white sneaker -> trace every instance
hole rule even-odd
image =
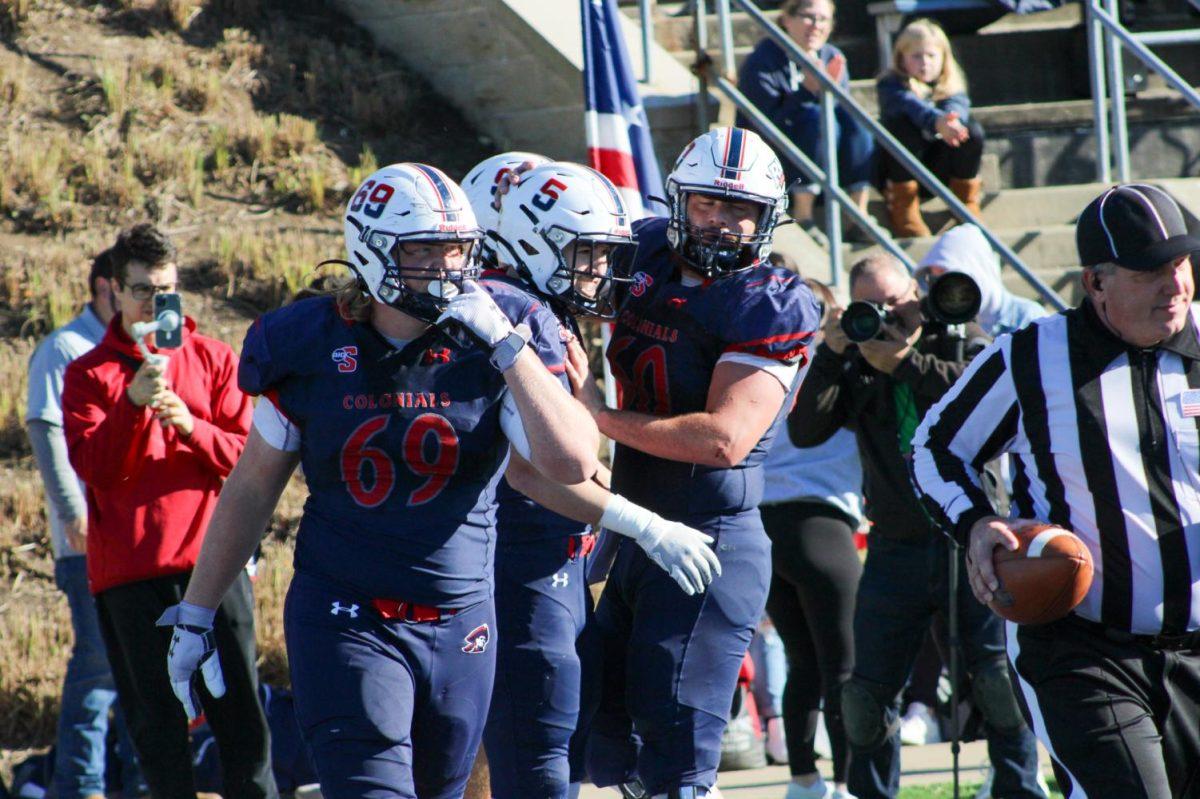
[[[768,719],[765,748],[769,759],[776,764],[788,764],[788,756],[785,730],[781,716]]]
[[[994,768],[989,765],[986,775],[983,782],[975,794],[973,799],[991,799],[992,795],[992,789],[995,773]]]
[[[818,715],[818,721],[813,744],[814,754],[819,758],[828,760],[832,759],[832,748],[829,736],[824,720],[823,712]]]
[[[931,733],[936,734],[937,727],[935,719],[927,706],[919,702],[912,702],[902,720],[899,733],[902,745],[918,746],[933,742],[931,738]]]
[[[805,787],[794,781],[789,782],[784,799],[833,799],[834,793],[833,787],[820,778],[810,786]]]

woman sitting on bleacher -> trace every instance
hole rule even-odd
[[[744,62],[739,74],[738,88],[786,135],[807,155],[816,162],[823,164],[820,119],[820,86],[815,77],[790,60],[781,47],[769,38],[763,38]],[[827,42],[833,28],[835,5],[831,0],[787,0],[782,7],[778,23],[798,45],[824,67],[826,73],[849,91],[849,73],[844,53]],[[839,105],[835,113],[839,182],[862,211],[866,212],[867,192],[872,171],[875,144],[869,133]],[[791,209],[793,217],[809,232],[813,231],[813,208],[818,187],[804,181],[797,168],[785,159],[781,159],[792,198]],[[749,119],[739,113],[737,125],[753,129]]]
[[[978,176],[984,143],[983,129],[969,116],[970,102],[964,76],[954,57],[946,33],[934,22],[922,19],[912,22],[903,29],[895,41],[891,66],[876,82],[883,125],[929,169],[978,217],[980,211],[981,181]],[[887,184],[885,196],[893,232],[900,237],[927,236],[930,232],[921,215],[918,183],[899,161],[885,152],[881,163]]]

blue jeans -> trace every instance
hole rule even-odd
[[[871,181],[874,164],[875,144],[869,132],[839,105],[835,111],[835,130],[837,138],[838,177],[840,185],[848,191],[856,191],[866,189]],[[820,166],[825,168],[821,135],[820,106],[815,103],[801,105],[802,111],[797,113],[792,135],[794,143],[808,156]],[[800,178],[799,171],[788,162],[784,166],[786,179],[790,188],[793,181]]]
[[[55,561],[55,583],[66,596],[71,614],[74,642],[62,690],[60,716],[58,722],[52,795],[60,799],[80,799],[86,795],[105,794],[106,739],[109,727],[109,712],[113,710],[121,762],[121,784],[126,796],[139,795],[144,790],[133,750],[116,697],[116,692],[99,626],[95,603],[88,590],[85,556],[69,556]]]
[[[945,619],[948,608],[948,547],[946,538],[936,534],[930,541],[902,542],[872,535],[858,592],[854,624],[856,664],[852,681],[866,688],[883,707],[883,724],[893,733],[875,748],[854,747],[849,770],[848,789],[860,799],[883,799],[896,796],[899,786],[901,745],[898,728],[901,695],[925,635],[936,613]],[[996,799],[1039,799],[1044,796],[1036,782],[1038,768],[1035,736],[1022,722],[1016,730],[1002,731],[985,722],[989,756],[996,773],[992,793]],[[1006,662],[1003,622],[971,594],[960,549],[958,598],[961,662],[967,674],[973,677],[986,669],[1003,668]]]

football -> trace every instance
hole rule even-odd
[[[1089,589],[1093,575],[1093,563],[1090,552],[1081,540],[1069,530],[1049,524],[1032,524],[1014,531],[1021,544],[1014,552],[998,546],[994,551],[993,564],[1001,586],[988,606],[1001,617],[1019,624],[1042,624],[1061,618],[1080,603]]]

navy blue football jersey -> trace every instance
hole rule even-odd
[[[296,544],[295,570],[344,584],[373,597],[396,599],[447,608],[464,607],[491,596],[497,489],[508,446],[499,418],[507,386],[482,349],[453,347],[435,327],[397,351],[373,327],[343,319],[329,296],[300,301],[262,316],[249,330],[242,351],[238,382],[245,393],[267,396],[301,432],[301,463],[309,492]],[[531,345],[550,370],[563,371],[565,352],[558,319],[530,295],[506,285],[481,283],[514,324],[527,323],[532,331]]]
[[[571,535],[584,535],[590,527],[549,510],[512,488],[506,479],[502,477],[498,490],[497,532],[501,543],[553,539]],[[571,314],[554,312],[559,322],[564,345],[571,336],[579,337],[579,329]],[[524,286],[522,282],[499,271],[488,271],[484,277],[487,282],[496,281],[524,291]],[[563,367],[550,369],[558,378],[566,391],[570,392],[570,385]]]
[[[678,262],[666,240],[666,218],[650,218],[634,226],[639,244],[617,267],[633,279],[605,355],[620,389],[622,408],[664,417],[704,411],[715,364],[726,353],[742,353],[802,366],[820,319],[818,303],[801,278],[789,271],[764,264],[691,286],[683,284]],[[756,507],[761,500],[763,488],[762,463],[787,409],[782,407],[773,424],[742,463],[728,469],[667,460],[618,444],[614,462],[613,491],[672,518],[710,513],[731,513]]]

